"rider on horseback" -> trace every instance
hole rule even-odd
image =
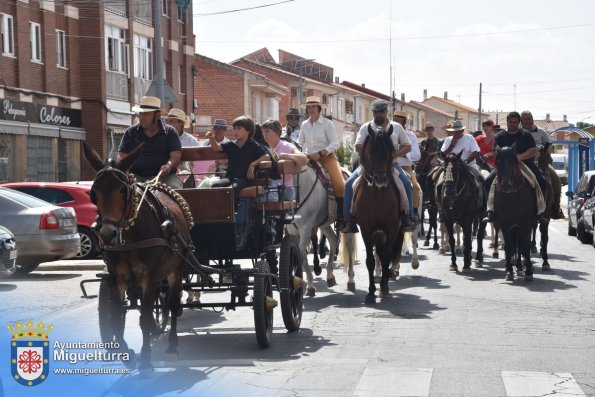
[[[343,207],[344,185],[344,180],[336,154],[334,153],[339,147],[339,142],[333,122],[321,115],[321,110],[327,106],[321,102],[320,97],[310,96],[306,100],[301,106],[305,108],[309,118],[302,122],[298,142],[310,160],[317,161],[326,169],[329,174],[334,192],[337,205],[337,225],[341,230],[344,226]]]
[[[533,160],[538,151],[534,140],[530,133],[520,128],[521,115],[517,112],[513,111],[508,114],[507,119],[507,130],[500,131],[496,136],[494,140],[494,153],[497,148],[505,147],[509,147],[513,148],[522,165],[521,170],[525,178],[534,189],[536,194],[537,206],[537,217],[540,224],[548,221],[545,215],[546,204],[542,193],[546,188],[546,181],[543,175]],[[493,222],[497,219],[494,210],[495,185],[496,169],[494,169],[486,179],[485,183],[486,191],[489,191],[487,206],[487,215],[484,221],[489,222]]]
[[[395,160],[394,165],[399,174],[399,178],[394,178],[399,194],[401,205],[405,215],[403,223],[404,231],[409,231],[414,229],[417,225],[413,217],[412,194],[412,187],[409,178],[396,161],[397,158],[405,156],[411,149],[411,144],[409,139],[400,124],[390,122],[387,116],[388,112],[388,105],[386,101],[382,100],[375,100],[371,105],[374,117],[374,120],[363,124],[358,133],[355,144],[355,148],[358,153],[361,153],[365,139],[368,134],[368,127],[371,125],[375,128],[386,130],[390,125],[394,128],[391,137],[395,147],[398,148],[393,157]],[[345,184],[345,202],[344,215],[347,220],[343,233],[357,233],[358,231],[355,218],[351,208],[353,197],[353,184],[361,172],[361,166],[354,171]]]

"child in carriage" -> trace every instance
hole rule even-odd
[[[213,135],[210,131],[206,134],[214,151],[224,151],[228,157],[228,165],[226,177],[219,180],[213,183],[212,187],[223,187],[232,186],[234,189],[235,197],[239,197],[239,192],[244,188],[252,185],[255,177],[255,167],[262,161],[269,160],[269,155],[253,138],[255,130],[255,122],[248,116],[240,116],[233,121],[232,126],[236,137],[236,141],[231,141],[218,143]]]

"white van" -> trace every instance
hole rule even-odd
[[[552,166],[555,170],[561,180],[562,185],[568,185],[568,156],[565,154],[552,153],[551,156],[553,161]]]

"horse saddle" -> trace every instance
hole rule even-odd
[[[324,186],[328,188],[331,184],[331,181],[330,176],[326,170],[318,161],[311,160],[310,159],[309,164],[316,173],[318,179],[319,178],[320,179]]]

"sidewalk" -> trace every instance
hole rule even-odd
[[[35,271],[83,271],[104,270],[105,264],[102,259],[84,260],[78,260],[61,260],[49,262],[42,263]]]

